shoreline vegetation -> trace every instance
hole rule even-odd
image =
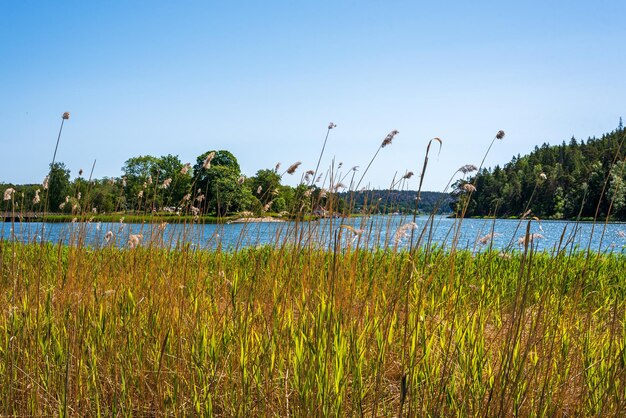
[[[20,243],[14,232],[0,241],[0,414],[7,416],[398,416],[622,416],[626,406],[626,255],[592,251],[563,240],[552,251],[536,251],[540,233],[530,233],[552,207],[534,199],[548,194],[554,172],[530,171],[529,182],[510,180],[521,207],[503,206],[500,200],[484,201],[486,213],[476,213],[476,200],[490,189],[483,164],[492,147],[505,137],[504,131],[497,131],[478,166],[466,164],[453,173],[442,195],[421,191],[432,146],[443,146],[440,137],[428,141],[416,192],[405,191],[413,171],[393,180],[386,193],[357,192],[372,164],[399,132],[395,129],[386,136],[363,171],[336,163],[318,173],[330,131],[337,126],[330,122],[315,170],[306,171],[295,189],[279,184],[283,175],[293,175],[301,164],[259,171],[254,178],[242,177],[235,157],[227,151],[210,151],[199,156],[194,166],[170,155],[158,158],[145,156],[128,159],[122,178],[95,180],[79,176],[70,184],[68,170],[53,157],[47,180],[31,189],[3,188],[3,211],[14,213],[64,211],[63,215],[45,215],[45,221],[122,221],[151,221],[163,224],[144,238],[143,231],[117,236],[108,230],[96,246],[83,246],[87,228],[67,228],[69,245],[45,242]],[[245,246],[245,225],[236,246],[204,251],[190,244],[181,245],[165,232],[167,222],[177,219],[191,235],[194,222],[236,221],[261,221],[276,214],[294,220],[289,237],[264,246]],[[562,206],[563,216],[594,220],[591,230],[611,219],[612,208],[620,209],[621,173],[614,170],[622,160],[623,129],[617,142],[612,135],[588,186]],[[415,218],[398,228],[388,246],[367,249],[364,230],[341,224],[329,238],[300,222],[307,219],[402,212]],[[497,234],[493,229],[479,240],[485,251],[473,252],[462,248],[461,229],[465,217],[499,215],[518,217],[521,239],[499,251],[490,245]],[[449,191],[455,196],[450,208],[457,220],[446,234],[451,244],[444,249],[429,241],[430,221],[420,229],[415,221],[420,209],[434,218],[450,203]]]
[[[244,214],[233,214],[220,217],[205,215],[196,217],[191,215],[178,215],[169,213],[145,214],[120,213],[114,214],[100,214],[87,217],[68,214],[34,214],[10,213],[0,213],[0,222],[39,222],[58,223],[87,222],[140,224],[156,224],[164,222],[175,224],[211,224],[257,222],[314,221],[325,218],[324,216],[308,215],[299,219],[275,213],[266,213],[262,216],[251,216]],[[465,219],[517,220],[523,220],[528,218],[523,216],[508,216],[476,215],[474,216],[465,216]],[[591,223],[595,221],[593,217],[565,218],[552,218],[548,217],[543,220],[570,222],[580,222]],[[388,213],[382,215],[411,217],[411,214],[401,213]],[[606,221],[612,223],[626,223],[626,220],[618,220],[610,217]],[[368,216],[368,214],[353,213],[348,216],[354,218]],[[444,216],[450,218],[456,218],[457,214],[442,213],[437,216]],[[429,214],[421,213],[417,217],[429,217]]]

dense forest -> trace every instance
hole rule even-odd
[[[517,156],[502,167],[498,166],[492,169],[483,169],[474,176],[456,183],[453,195],[457,197],[457,210],[461,210],[469,198],[466,216],[496,216],[500,217],[529,215],[542,218],[559,219],[589,218],[609,216],[616,220],[626,220],[626,191],[624,187],[626,178],[624,146],[626,135],[620,120],[618,129],[599,138],[592,138],[580,141],[573,137],[567,142],[563,141],[560,145],[552,146],[545,143],[526,156]]]

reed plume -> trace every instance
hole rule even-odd
[[[297,162],[288,167],[288,168],[286,171],[286,173],[292,175],[297,169],[301,164],[300,160],[299,162],[298,160]]]
[[[394,235],[394,241],[396,245],[400,244],[402,240],[403,239],[409,237],[409,233],[413,230],[418,228],[417,224],[414,222],[409,222],[399,227]]]
[[[206,157],[203,163],[203,168],[205,169],[209,169],[211,166],[211,162],[215,156],[215,152],[213,151],[206,156]]]
[[[467,183],[462,186],[462,187],[464,191],[468,193],[472,193],[476,191],[476,187],[472,184],[471,183]]]
[[[518,245],[522,245],[523,246],[527,244],[532,244],[534,240],[543,238],[545,237],[541,234],[537,233],[533,233],[533,234],[524,235],[518,239]]]
[[[378,148],[364,171],[355,188],[357,191],[359,187],[366,174],[377,156],[381,149],[391,144],[394,138],[400,132],[397,130],[392,130],[384,139],[381,144]]]
[[[477,171],[478,169],[475,165],[471,164],[466,164],[458,169],[457,172],[460,172],[465,175],[472,172]]]
[[[133,249],[139,246],[140,242],[143,237],[143,235],[141,234],[130,234],[129,237],[128,243],[130,248]]]
[[[485,245],[492,241],[494,237],[500,236],[503,234],[497,233],[489,233],[484,236],[479,238],[477,241],[480,245]]]
[[[15,193],[15,189],[13,188],[8,188],[4,191],[4,195],[3,200],[6,201],[11,200],[14,193]]]

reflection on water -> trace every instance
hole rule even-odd
[[[440,217],[418,217],[413,224],[413,218],[408,216],[371,216],[346,219],[327,219],[311,222],[294,222],[214,224],[167,224],[73,223],[0,223],[0,239],[33,242],[47,241],[57,243],[98,247],[109,245],[128,246],[130,235],[140,235],[141,245],[154,245],[173,248],[182,244],[204,249],[220,248],[230,250],[244,247],[261,245],[312,244],[326,249],[335,245],[365,248],[408,248],[412,240],[415,245],[433,245],[478,251],[485,248],[508,249],[523,248],[523,241],[529,221],[468,219],[462,221]],[[575,248],[617,252],[623,252],[626,247],[626,224],[620,223],[599,224],[532,220],[529,231],[533,246],[540,250],[552,250],[560,248]]]

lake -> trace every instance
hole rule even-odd
[[[28,242],[48,242],[99,247],[108,245],[127,246],[130,234],[142,234],[141,245],[155,245],[171,248],[185,243],[199,249],[214,249],[219,247],[230,250],[243,247],[263,245],[279,245],[298,242],[328,248],[334,245],[368,248],[408,248],[413,234],[413,242],[420,245],[427,244],[479,251],[491,246],[496,249],[523,249],[522,241],[529,221],[481,219],[465,219],[461,221],[442,217],[418,217],[413,225],[411,216],[394,215],[374,216],[345,219],[326,219],[310,222],[239,223],[223,224],[166,224],[82,223],[0,223],[0,239]],[[568,221],[541,221],[531,220],[529,233],[533,234],[532,245],[539,250],[551,251],[558,248],[590,248],[595,251],[622,253],[626,250],[626,223],[597,224]],[[105,238],[110,230],[113,236],[109,241]],[[493,239],[484,237],[493,232]]]

